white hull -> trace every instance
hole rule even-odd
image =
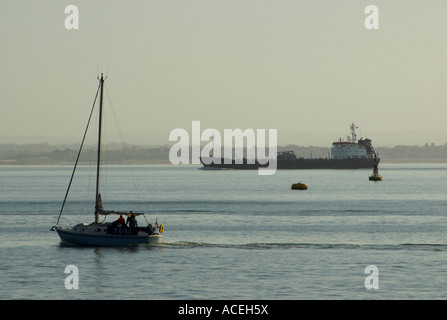
[[[94,224],[90,225],[78,225],[70,229],[64,229],[59,227],[55,228],[62,242],[63,243],[72,245],[89,246],[115,246],[145,243],[160,243],[163,237],[158,233],[149,234],[143,231],[139,231],[135,234],[126,234],[126,229],[131,230],[130,228],[117,228],[121,231],[114,234],[106,233],[107,227],[109,226],[99,224],[97,225]]]

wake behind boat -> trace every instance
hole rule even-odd
[[[101,73],[98,89],[88,122],[77,157],[72,174],[60,212],[56,224],[50,230],[57,232],[60,238],[63,243],[85,246],[113,246],[142,243],[156,243],[161,241],[164,229],[164,225],[158,225],[157,220],[153,227],[147,220],[144,213],[108,210],[104,209],[100,193],[101,153],[101,138],[104,78]],[[88,129],[93,111],[95,107],[96,98],[100,91],[99,115],[98,138],[98,146],[96,166],[96,198],[94,214],[94,221],[91,223],[80,223],[70,228],[64,228],[61,224],[61,217],[73,179]],[[109,216],[110,215],[119,216],[118,219],[112,222],[99,222],[99,215]],[[137,216],[143,216],[148,224],[143,227],[138,227]]]

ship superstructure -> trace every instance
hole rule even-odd
[[[361,139],[357,141],[357,136],[355,130],[358,128],[353,122],[350,127],[351,131],[351,136],[347,137],[346,141],[344,141],[340,138],[338,142],[333,142],[331,149],[331,158],[340,160],[347,159],[358,159],[375,158],[376,154],[373,147],[370,139]]]

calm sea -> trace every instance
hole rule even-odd
[[[0,166],[0,299],[245,299],[447,299],[447,165],[383,165],[379,168],[384,180],[380,182],[367,181],[371,170],[328,170],[278,171],[274,176],[258,176],[257,171],[203,170],[193,166],[137,166],[130,170],[120,166],[106,166],[101,184],[104,207],[115,210],[145,210],[149,222],[154,223],[156,219],[165,225],[164,242],[158,245],[142,245],[113,248],[80,248],[61,245],[57,234],[49,230],[60,210],[72,169],[67,166]],[[94,168],[80,167],[62,216],[64,226],[93,221]],[[67,289],[64,282],[70,274],[65,272],[66,266],[75,266],[78,271],[78,289]],[[290,190],[291,183],[301,181],[309,185],[306,191]],[[144,218],[138,217],[140,225],[145,224]]]

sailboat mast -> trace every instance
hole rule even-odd
[[[101,147],[101,143],[102,121],[102,116],[103,94],[103,89],[104,81],[103,74],[101,74],[100,83],[100,98],[99,115],[98,142],[97,161],[97,165],[96,186],[96,194],[95,215],[95,224],[99,224],[99,219],[100,199],[99,193],[100,171],[100,167]]]

